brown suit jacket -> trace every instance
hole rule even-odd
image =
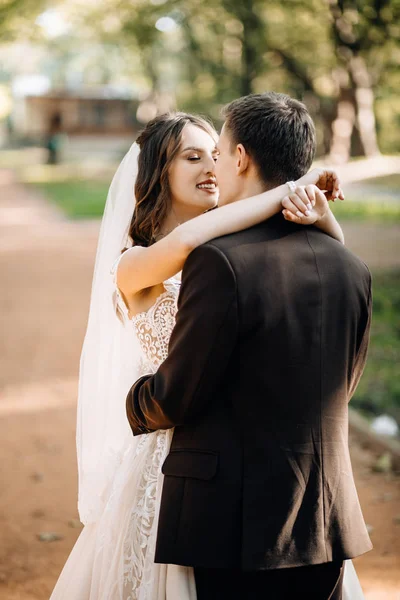
[[[304,566],[354,557],[372,549],[357,497],[348,450],[348,406],[365,364],[371,308],[371,279],[367,266],[338,242],[314,228],[291,225],[279,215],[256,227],[217,239],[194,250],[184,267],[176,325],[170,341],[169,356],[155,375],[142,377],[132,388],[127,398],[127,414],[134,435],[175,426],[172,448],[162,468],[165,475],[158,530],[156,562],[219,568],[239,567],[249,570]]]

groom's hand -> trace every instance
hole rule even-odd
[[[328,168],[315,168],[299,179],[295,183],[299,186],[305,186],[314,185],[316,186],[325,193],[327,200],[333,200],[337,199],[344,200],[344,195],[341,186],[339,175],[334,169]]]

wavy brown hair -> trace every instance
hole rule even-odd
[[[208,121],[201,117],[181,112],[161,114],[148,123],[136,140],[140,148],[138,160],[138,173],[134,190],[136,201],[134,212],[129,229],[129,233],[134,245],[143,246],[148,246],[154,243],[162,225],[171,207],[171,193],[168,174],[170,167],[180,148],[182,131],[187,124],[195,125],[209,134],[213,139],[217,139],[216,131]]]

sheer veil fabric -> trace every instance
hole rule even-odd
[[[85,525],[95,522],[103,512],[112,479],[127,447],[132,441],[132,436],[126,417],[125,406],[123,401],[131,385],[139,375],[139,348],[131,330],[120,320],[116,318],[117,301],[112,268],[128,241],[128,229],[135,205],[134,186],[137,177],[139,147],[135,142],[122,161],[111,183],[106,204],[100,232],[93,279],[88,323],[81,356],[80,367],[77,424],[77,449],[79,480],[78,504],[80,519]]]
[[[100,232],[94,272],[88,324],[81,357],[77,422],[77,446],[79,481],[78,510],[84,527],[67,561],[49,600],[197,600],[193,569],[174,565],[161,565],[153,563],[158,516],[163,480],[160,466],[169,452],[173,431],[161,431],[133,438],[126,416],[125,405],[126,395],[131,386],[143,373],[143,357],[139,342],[126,312],[120,320],[116,317],[117,309],[124,312],[115,283],[115,267],[123,247],[129,246],[128,229],[135,205],[134,186],[137,176],[139,148],[135,142],[131,147],[118,169],[111,183]],[[363,600],[363,594],[351,561],[347,561],[345,575],[345,600]]]

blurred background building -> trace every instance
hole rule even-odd
[[[73,92],[63,89],[58,89],[39,95],[28,94],[14,99],[12,112],[8,116],[12,119],[14,135],[22,140],[39,141],[46,135],[52,122],[56,117],[59,121],[59,127],[65,133],[71,135],[97,134],[102,135],[134,135],[140,125],[135,117],[137,108],[133,100],[107,87],[101,87],[96,89],[84,88]]]

